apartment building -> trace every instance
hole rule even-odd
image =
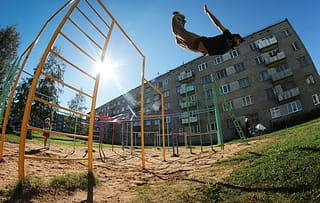
[[[214,142],[218,142],[216,134],[219,123],[224,141],[239,138],[228,109],[231,109],[237,120],[244,126],[244,117],[248,117],[252,128],[259,123],[263,124],[269,132],[275,130],[275,124],[288,121],[298,115],[303,116],[312,111],[320,111],[320,78],[315,66],[303,43],[287,19],[253,33],[245,37],[245,41],[238,47],[223,55],[217,56],[205,56],[197,58],[155,78],[151,83],[164,94],[164,107],[166,115],[165,124],[166,134],[175,133],[195,135],[193,139],[195,144],[199,144],[200,140],[208,145],[212,133]],[[122,114],[134,114],[139,115],[140,105],[141,87],[137,87],[97,108],[95,113],[110,116]],[[159,105],[161,97],[151,87],[145,84],[145,113],[150,116],[145,117],[145,132],[160,131]],[[140,131],[140,121],[136,116],[132,121],[134,131]],[[153,144],[154,139],[146,138],[145,144]],[[214,87],[213,81],[217,81],[220,87]],[[179,142],[183,143],[183,138],[179,138]],[[198,135],[203,135],[200,139]]]

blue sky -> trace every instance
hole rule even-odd
[[[203,5],[206,3],[210,9],[231,32],[236,32],[246,36],[259,30],[283,20],[287,18],[297,32],[311,56],[315,65],[319,73],[320,67],[320,48],[319,44],[320,28],[318,21],[320,18],[320,1],[316,0],[295,1],[289,0],[270,0],[266,1],[250,0],[244,0],[240,1],[232,0],[227,1],[223,0],[188,0],[111,0],[103,0],[105,5],[141,50],[146,57],[146,69],[145,74],[146,78],[150,80],[160,74],[163,74],[185,62],[187,62],[200,56],[199,54],[186,51],[177,46],[171,31],[171,20],[172,12],[176,10],[184,14],[187,21],[186,27],[188,30],[204,36],[212,36],[220,33],[203,12]],[[20,55],[33,40],[48,18],[67,1],[65,0],[1,0],[0,15],[0,27],[3,28],[14,24],[21,36]],[[116,78],[111,83],[109,79],[102,78],[100,85],[97,102],[97,107],[114,98],[139,85],[141,81],[140,74],[141,69],[137,68],[131,73],[125,71],[116,73]],[[117,60],[124,60],[128,56],[124,53],[125,46],[122,50],[122,57],[115,58],[118,65],[125,63]],[[75,80],[80,89],[84,84],[79,81]],[[73,96],[65,95],[65,100],[69,100]],[[39,60],[40,56],[34,59],[34,65]],[[126,65],[130,65],[130,61],[125,61]],[[132,66],[137,65],[136,62],[132,62]]]

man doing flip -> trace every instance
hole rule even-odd
[[[204,11],[223,34],[212,37],[208,37],[200,36],[194,33],[188,31],[184,28],[185,22],[185,16],[176,11],[173,12],[172,23],[172,30],[174,35],[176,39],[176,43],[183,48],[196,52],[199,52],[205,55],[221,55],[233,48],[239,46],[242,41],[243,43],[243,38],[238,34],[233,34],[221,24],[219,20],[208,10],[207,5],[204,5]]]

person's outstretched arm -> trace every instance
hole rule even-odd
[[[206,3],[204,6],[204,11],[209,17],[214,24],[223,32],[227,29],[221,24],[221,23],[208,9]]]

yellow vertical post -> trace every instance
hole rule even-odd
[[[166,161],[165,142],[165,118],[164,114],[165,116],[164,111],[165,107],[164,106],[164,97],[162,93],[161,95],[161,102],[162,102],[161,106],[162,106],[161,110],[162,126],[162,145],[163,145],[162,149],[163,157],[163,161]]]
[[[54,43],[60,31],[72,12],[76,7],[80,1],[81,0],[77,0],[69,10],[59,25],[49,43],[41,59],[37,69],[35,73],[27,99],[25,108],[22,122],[20,138],[19,151],[18,177],[20,181],[24,180],[24,164],[25,156],[24,158],[25,152],[25,142],[28,124],[30,117],[32,103],[34,96],[37,84],[42,71],[44,65],[50,50]]]
[[[95,108],[96,100],[100,78],[100,74],[97,74],[95,83],[93,96],[91,106],[90,116],[89,127],[88,144],[88,171],[91,172],[93,171],[93,144],[92,146],[93,138],[94,123],[95,117]]]
[[[145,81],[144,77],[145,65],[145,58],[143,55],[142,69],[141,92],[141,142],[142,164],[142,168],[145,169],[145,159],[144,142],[144,95],[145,85],[144,81]]]

